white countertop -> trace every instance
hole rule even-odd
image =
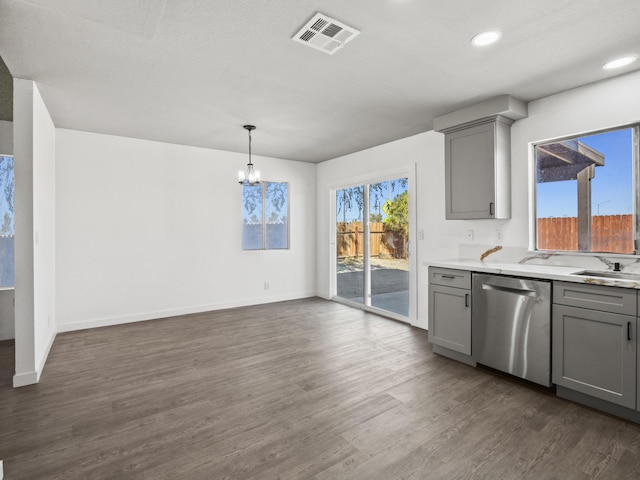
[[[629,288],[640,289],[640,274],[637,279],[619,279],[591,276],[578,275],[576,274],[588,269],[584,267],[549,265],[494,262],[460,258],[460,259],[435,260],[425,261],[424,266],[430,266],[480,272],[554,280]]]

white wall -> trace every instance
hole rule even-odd
[[[531,102],[528,106],[529,114],[527,118],[515,122],[511,129],[512,218],[508,220],[486,220],[464,221],[460,223],[458,232],[463,235],[466,228],[474,230],[474,243],[484,245],[501,245],[525,248],[529,248],[530,204],[529,198],[532,194],[532,173],[531,144],[543,140],[640,122],[640,72],[636,72],[584,86]],[[499,243],[495,236],[495,229],[502,229],[503,240]],[[463,239],[462,243],[470,243]]]
[[[330,262],[331,254],[330,221],[331,187],[358,175],[370,175],[415,163],[417,167],[417,229],[425,229],[425,239],[417,242],[418,254],[418,317],[416,325],[425,328],[427,324],[427,274],[423,261],[457,257],[461,245],[470,243],[479,245],[501,245],[525,248],[529,246],[529,143],[541,140],[640,121],[640,71],[627,75],[589,85],[529,103],[529,117],[515,123],[511,128],[512,198],[512,218],[508,220],[445,220],[444,173],[444,135],[432,131],[318,164],[318,247],[317,278],[318,294],[328,299],[330,292]],[[470,242],[466,239],[466,230],[474,230],[474,241]],[[498,242],[496,230],[500,230],[503,238]]]
[[[14,78],[14,147],[15,169],[15,221],[16,241],[15,250],[16,262],[15,309],[16,373],[14,377],[14,387],[38,382],[56,333],[55,312],[55,129],[47,109],[34,82]]]
[[[395,172],[416,170],[416,220],[415,231],[424,230],[425,234],[424,240],[414,241],[416,247],[417,283],[418,289],[416,325],[425,328],[427,324],[426,299],[422,294],[425,290],[427,277],[426,270],[421,266],[424,261],[431,258],[456,256],[457,245],[463,238],[456,238],[455,225],[444,221],[444,140],[441,133],[428,132],[362,151],[319,164],[317,178],[318,230],[317,279],[319,295],[325,298],[331,298],[331,266],[335,239],[331,235],[331,220],[332,189],[357,181],[378,176],[394,175]]]
[[[241,251],[241,187],[237,182],[237,172],[245,167],[248,155],[134,139],[59,129],[56,142],[57,180],[56,218],[57,224],[57,322],[60,331],[149,319],[167,316],[306,297],[315,295],[316,212],[315,207],[315,165],[255,156],[253,161],[265,181],[290,181],[291,249],[281,251]],[[259,132],[254,135],[254,145],[259,144]],[[269,282],[269,290],[264,290],[264,282]]]
[[[41,373],[56,333],[55,302],[56,281],[55,276],[56,265],[55,258],[56,226],[55,203],[56,199],[55,158],[55,128],[46,106],[34,83],[33,120],[33,193],[34,295],[35,347],[37,370]]]
[[[538,141],[630,124],[640,122],[640,71],[565,92],[529,103],[529,117],[515,123],[512,128],[512,173],[513,191],[518,192],[528,191],[530,184],[530,144]],[[529,246],[528,238],[529,200],[524,194],[514,195],[512,203],[513,217],[505,234],[505,243],[512,245]]]
[[[13,304],[14,298],[14,288],[0,289],[0,340],[12,339],[15,335],[14,326],[14,308]],[[13,155],[13,122],[5,121],[0,121],[0,155]]]

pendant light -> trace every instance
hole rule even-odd
[[[246,171],[239,171],[239,183],[243,185],[256,185],[260,183],[260,171],[254,171],[254,167],[251,160],[251,132],[257,128],[253,125],[245,125],[242,127],[248,131],[249,141],[249,162],[247,165]]]

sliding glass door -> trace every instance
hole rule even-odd
[[[409,278],[408,237],[409,232],[408,215],[408,178],[400,178],[372,184],[369,188],[370,222],[370,246],[369,250],[370,266],[370,293],[372,306],[408,317],[409,313]]]
[[[337,190],[336,194],[337,216],[336,224],[337,246],[337,296],[358,303],[364,303],[364,250],[364,242],[365,238],[363,217],[364,211],[364,185]]]
[[[409,317],[410,294],[409,227],[409,185],[408,178],[395,178],[336,190],[336,294],[338,298],[390,313],[394,316]]]

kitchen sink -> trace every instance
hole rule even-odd
[[[582,276],[591,276],[596,277],[617,279],[626,280],[631,280],[640,281],[640,274],[629,273],[610,271],[584,270],[586,271],[577,272],[574,274]]]

